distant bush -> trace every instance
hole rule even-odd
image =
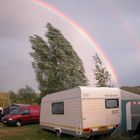
[[[25,88],[20,88],[16,94],[14,91],[10,91],[9,94],[10,102],[12,103],[27,104],[38,104],[38,99],[39,101],[38,96],[32,88],[27,85],[26,86]]]
[[[130,86],[123,86],[125,87],[121,87],[121,89],[131,92],[136,94],[140,94],[140,86],[128,87]]]

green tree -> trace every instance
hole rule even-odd
[[[10,103],[17,103],[17,96],[15,92],[11,90],[10,89],[9,94]]]
[[[12,91],[11,90],[9,96],[10,100],[10,103],[14,103],[27,104],[37,104],[38,97],[37,96],[37,95],[33,89],[27,85],[26,86],[25,88],[20,88],[17,93],[16,93]]]
[[[24,88],[19,89],[17,96],[18,95],[17,99],[18,97],[18,101],[20,101],[20,103],[28,104],[32,104],[36,102],[37,98],[37,96],[34,90],[30,87],[26,85],[26,87]]]
[[[70,43],[68,42],[60,31],[49,23],[46,25],[47,29],[48,29],[45,35],[47,41],[43,40],[40,36],[36,35],[30,37],[30,43],[31,41],[33,51],[29,54],[33,57],[34,60],[32,64],[36,74],[36,79],[39,84],[39,88],[43,96],[50,93],[79,86],[83,86],[87,85],[87,79],[85,75],[84,76],[85,72],[82,61],[73,49]]]
[[[97,53],[93,56],[93,58],[95,66],[94,73],[96,81],[97,81],[96,86],[99,87],[112,87],[113,85],[111,81],[111,75],[110,74],[103,65],[102,62]]]

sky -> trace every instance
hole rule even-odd
[[[47,30],[45,27],[48,22],[52,23],[52,25],[61,30],[61,31],[67,39],[72,45],[74,49],[82,60],[83,61],[87,77],[91,86],[95,86],[95,82],[93,71],[94,67],[94,63],[92,57],[96,52],[96,48],[87,41],[87,39],[64,19],[52,12],[46,7],[41,6],[31,0],[0,0],[0,91],[17,90],[28,85],[37,91],[37,83],[35,79],[35,74],[31,64],[32,60],[33,61],[29,54],[32,51],[30,42],[29,41],[29,36],[37,34],[44,38],[44,35]],[[104,53],[116,72],[120,86],[135,86],[140,85],[140,25],[140,7],[139,9],[140,1],[138,0],[133,1],[131,0],[86,0],[68,0],[70,1],[62,0],[41,0],[48,3],[63,13],[70,19],[71,19],[81,26],[85,30],[89,33],[99,46]]]

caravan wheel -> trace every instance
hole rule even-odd
[[[55,133],[57,134],[56,135],[59,137],[61,137],[61,135],[60,131]]]
[[[60,137],[61,137],[61,133],[60,130],[55,130],[57,136]]]

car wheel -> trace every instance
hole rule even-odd
[[[20,127],[22,124],[22,122],[21,121],[17,121],[16,124],[16,126]]]

